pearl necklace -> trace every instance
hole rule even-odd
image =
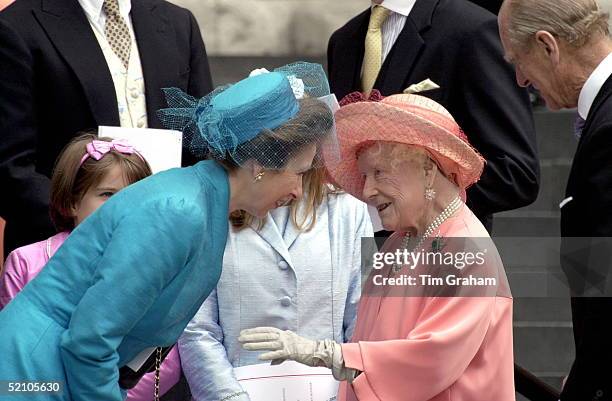
[[[456,212],[461,207],[462,203],[461,199],[458,196],[453,199],[441,213],[432,221],[426,229],[424,233],[419,239],[416,245],[411,249],[416,250],[421,247],[425,240],[430,237],[437,228],[445,221]],[[401,245],[402,249],[407,249],[411,238],[411,234],[407,232],[402,240],[402,244]],[[393,264],[393,271],[397,272],[401,269],[401,265]]]

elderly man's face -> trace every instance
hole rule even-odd
[[[416,227],[425,214],[426,200],[424,196],[425,186],[425,176],[422,162],[424,155],[417,153],[409,153],[409,148],[402,145],[378,142],[359,153],[358,162],[358,167],[364,181],[363,196],[367,203],[377,208],[383,227],[391,231],[406,230]]]
[[[516,46],[509,40],[507,27],[508,21],[507,12],[503,6],[498,18],[500,36],[505,54],[504,58],[514,66],[517,84],[522,87],[526,87],[531,86],[538,90],[545,101],[548,108],[552,110],[557,110],[564,107],[574,107],[567,102],[566,90],[564,80],[559,77],[552,65],[551,58],[552,55],[540,43],[536,44],[529,49]]]

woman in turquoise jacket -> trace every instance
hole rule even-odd
[[[172,170],[150,177],[119,193],[78,226],[38,276],[26,286],[0,314],[0,380],[9,381],[9,399],[25,394],[15,389],[39,390],[27,400],[123,400],[125,393],[119,384],[119,369],[150,349],[174,344],[189,321],[219,280],[228,227],[228,214],[235,210],[244,210],[261,217],[271,209],[301,196],[301,178],[333,131],[333,114],[323,103],[315,99],[297,100],[286,73],[275,72],[248,78],[197,101],[177,91],[168,92],[170,109],[163,110],[159,116],[171,126],[183,128],[193,150],[205,150],[217,160],[203,161],[192,167]],[[23,386],[24,381],[43,383],[58,382],[62,388],[56,392],[41,391],[48,386]],[[303,67],[300,72],[289,77],[292,81],[309,82]],[[311,65],[310,69],[322,72],[321,67]]]

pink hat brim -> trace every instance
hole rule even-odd
[[[326,163],[331,180],[345,191],[362,200],[363,180],[357,166],[357,152],[369,143],[379,141],[400,143],[424,148],[430,154],[447,177],[457,184],[462,191],[477,181],[482,173],[485,161],[470,145],[467,141],[461,138],[461,130],[454,120],[428,110],[412,105],[398,107],[397,103],[386,102],[387,98],[381,102],[359,102],[343,106],[335,115],[337,133],[340,151],[340,157]],[[444,125],[440,124],[441,119],[445,120]]]

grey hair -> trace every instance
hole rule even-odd
[[[593,35],[599,33],[606,36],[610,35],[608,25],[609,13],[603,11],[599,6],[596,0],[506,0],[508,4],[508,24],[507,31],[509,40],[516,46],[523,46],[530,47],[536,32],[541,30],[546,31],[563,40],[576,48],[586,44]]]
[[[425,169],[430,169],[435,165],[441,172],[441,170],[429,152],[423,148],[416,145],[412,145],[403,143],[384,141],[372,141],[365,144],[358,149],[356,153],[357,159],[366,149],[374,149],[374,155],[380,157],[385,149],[389,150],[389,153],[384,155],[386,161],[392,169],[400,169],[405,162],[414,164]]]

